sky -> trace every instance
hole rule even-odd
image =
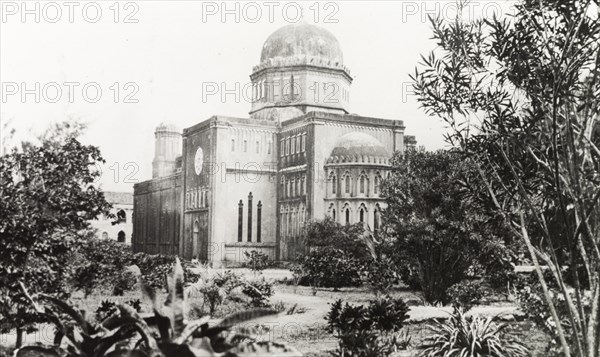
[[[359,115],[404,120],[406,135],[415,135],[419,144],[430,150],[447,147],[442,138],[446,128],[440,119],[425,115],[411,91],[409,75],[420,61],[420,56],[435,49],[427,16],[435,14],[451,20],[456,12],[455,1],[302,1],[290,2],[268,1],[138,1],[0,1],[0,127],[16,130],[13,140],[6,145],[42,132],[53,123],[70,118],[87,123],[88,127],[82,141],[99,147],[105,159],[99,184],[104,190],[133,192],[133,183],[151,179],[154,150],[154,129],[160,122],[171,122],[184,129],[215,115],[248,117],[250,102],[242,93],[253,67],[259,64],[261,48],[268,36],[282,26],[300,21],[315,24],[331,31],[341,44],[345,63],[354,79],[351,89],[350,111]],[[466,15],[473,18],[510,12],[513,1],[470,1]],[[220,95],[226,90],[236,92],[237,87],[239,95]],[[216,86],[220,92],[211,95],[206,90]]]

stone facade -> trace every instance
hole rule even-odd
[[[133,246],[135,251],[175,254],[220,264],[244,261],[244,251],[257,250],[269,255],[273,260],[292,260],[303,250],[302,241],[304,221],[323,219],[327,214],[341,224],[363,222],[368,229],[377,230],[381,224],[380,213],[385,203],[379,195],[379,184],[389,171],[389,160],[393,152],[402,151],[417,144],[414,137],[405,142],[403,122],[349,114],[349,90],[352,79],[342,62],[342,53],[335,37],[325,30],[310,24],[288,25],[276,32],[264,43],[260,66],[255,67],[251,76],[255,95],[249,118],[214,116],[185,130],[179,136],[174,125],[161,124],[156,132],[155,174],[152,180],[135,185]],[[330,89],[331,93],[314,91]],[[180,157],[177,147],[180,142]]]
[[[110,219],[106,217],[100,217],[99,219],[90,221],[91,226],[96,229],[96,234],[99,238],[116,240],[123,243],[131,244],[133,228],[133,210],[134,206],[133,201],[133,197],[131,193],[106,191],[104,194],[108,203],[112,204],[111,213],[116,217]]]

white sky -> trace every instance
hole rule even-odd
[[[128,162],[140,167],[132,178],[141,181],[151,178],[155,126],[162,121],[173,122],[184,129],[215,114],[246,117],[251,105],[241,97],[238,103],[231,94],[223,102],[219,96],[210,96],[203,102],[202,93],[203,83],[224,83],[228,89],[248,83],[252,67],[258,64],[263,43],[272,32],[296,19],[296,9],[304,8],[304,21],[324,27],[337,37],[344,53],[344,61],[354,78],[351,90],[351,112],[366,116],[403,120],[408,135],[416,135],[419,143],[429,149],[445,147],[443,140],[444,125],[439,119],[426,116],[409,92],[409,78],[421,56],[435,48],[426,15],[436,13],[452,18],[456,7],[454,1],[413,1],[265,2],[237,2],[165,1],[113,1],[27,1],[25,12],[21,1],[0,0],[0,80],[1,84],[0,120],[17,130],[17,138],[41,132],[52,123],[72,116],[89,124],[84,142],[99,146],[107,162],[100,183],[105,190],[132,191],[132,183],[124,179],[133,166],[123,169]],[[470,17],[489,16],[507,9],[513,2],[472,1],[468,9]],[[34,91],[37,82],[40,87],[38,104],[34,94],[27,94],[22,100],[23,89]],[[66,81],[78,83],[70,100]],[[125,97],[137,87],[138,91],[132,96],[138,103],[125,103]],[[91,103],[97,86],[103,91],[97,103]],[[91,84],[86,98],[81,90],[85,84]],[[114,83],[121,84],[116,104]],[[111,167],[120,167],[120,175],[116,179]],[[234,10],[223,19],[224,8]],[[56,85],[63,91],[57,100]],[[263,13],[257,18],[257,8]],[[97,16],[98,7],[103,12]]]

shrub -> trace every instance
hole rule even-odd
[[[23,289],[36,311],[43,311],[55,325],[58,332],[52,346],[25,346],[14,353],[18,356],[56,356],[75,357],[110,356],[163,356],[168,357],[191,356],[246,356],[250,355],[292,357],[303,356],[296,349],[280,343],[257,341],[244,334],[237,334],[233,326],[245,324],[257,318],[274,315],[276,311],[265,309],[258,309],[236,312],[212,324],[210,316],[205,316],[193,321],[184,320],[183,269],[178,259],[167,289],[168,295],[163,304],[158,303],[157,292],[146,286],[143,291],[152,302],[154,313],[152,317],[142,318],[133,308],[121,304],[117,305],[118,315],[111,316],[101,324],[86,320],[85,316],[65,302],[49,296],[39,295],[40,300],[49,302],[51,306],[43,310],[31,295]]]
[[[95,238],[87,238],[78,242],[72,261],[73,269],[73,274],[72,279],[74,288],[78,290],[82,290],[86,296],[92,293],[93,290],[101,288],[113,289],[115,285],[120,284],[122,288],[127,273],[125,268],[131,264],[133,255],[130,248],[112,240],[102,240]]]
[[[96,310],[95,313],[95,318],[98,323],[102,322],[112,315],[118,311],[117,304],[109,300],[103,300]],[[127,305],[131,306],[137,313],[141,312],[141,301],[138,299],[134,300],[128,300]]]
[[[447,292],[450,298],[452,303],[456,306],[462,307],[466,311],[470,309],[474,305],[478,303],[482,298],[485,292],[480,282],[467,280],[459,283],[455,284],[449,288]]]
[[[362,282],[360,275],[363,268],[363,263],[340,249],[331,247],[316,249],[308,255],[301,257],[299,262],[300,267],[294,271],[303,275],[298,278],[301,285],[310,285],[314,287],[331,287],[336,288],[352,286],[360,286]]]
[[[141,252],[138,252],[133,255],[131,263],[136,265],[140,268],[142,281],[147,285],[153,288],[160,288],[162,289],[166,287],[166,276],[171,273],[173,266],[175,262],[176,256],[161,255],[161,254],[152,255]],[[187,261],[183,261],[182,265],[184,272],[184,282],[191,283],[198,279],[199,275],[193,272],[191,268],[193,267],[192,263]]]
[[[450,318],[444,322],[436,321],[434,325],[427,326],[431,332],[423,346],[419,357],[439,357],[454,356],[477,357],[481,356],[492,357],[523,357],[530,356],[528,349],[520,342],[504,338],[501,333],[506,326],[505,324],[499,325],[493,322],[491,317],[486,318],[478,317],[467,319],[461,308],[456,308]]]
[[[268,255],[256,250],[253,250],[250,252],[245,251],[244,254],[248,261],[244,263],[244,266],[250,269],[254,272],[257,273],[270,267],[273,265],[273,262],[270,260]]]
[[[354,356],[359,357],[366,356],[386,356],[391,354],[394,350],[406,345],[406,338],[402,338],[397,332],[403,327],[404,322],[408,317],[408,307],[401,298],[395,299],[386,296],[382,298],[370,301],[369,306],[351,306],[347,302],[344,306],[341,299],[333,303],[330,310],[325,318],[328,323],[328,330],[336,334],[339,340],[335,356]]]
[[[208,306],[209,313],[213,316],[219,306],[223,304],[233,290],[237,287],[241,286],[244,282],[242,278],[230,270],[220,273],[218,273],[211,277],[204,280],[199,280],[188,288],[188,297],[200,295],[203,300],[203,308]]]
[[[114,282],[113,291],[113,296],[123,296],[125,291],[129,291],[133,289],[137,281],[137,277],[133,272],[129,271],[124,271],[116,277]]]
[[[365,275],[367,281],[371,283],[376,293],[388,293],[398,281],[399,277],[394,263],[390,258],[384,257],[380,257],[367,264]]]
[[[557,328],[551,315],[550,310],[543,296],[541,285],[535,273],[533,273],[528,276],[520,278],[517,284],[517,300],[521,309],[529,319],[549,335],[551,339],[546,352],[550,356],[557,356],[561,355],[561,348]],[[574,348],[572,336],[572,327],[568,318],[568,305],[564,298],[559,294],[557,285],[550,271],[546,270],[544,273],[544,279],[549,283],[548,285],[552,299],[554,305],[560,318],[563,330],[566,331],[565,337],[568,344]],[[591,314],[591,291],[582,296],[582,306],[587,317]],[[571,297],[575,302],[576,298],[572,291]]]
[[[364,228],[362,224],[346,225],[341,225],[328,218],[322,221],[310,222],[306,227],[306,244],[309,252],[305,255],[297,257],[299,266],[294,269],[295,277],[300,285],[310,285],[314,287],[331,287],[336,288],[354,286],[358,286],[362,283],[361,276],[367,263],[372,260],[371,250],[364,235]]]
[[[272,284],[268,282],[264,278],[253,282],[248,282],[243,285],[242,292],[246,295],[251,299],[251,305],[255,307],[263,307],[268,306],[268,300],[274,293],[273,289]]]

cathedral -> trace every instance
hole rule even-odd
[[[243,118],[216,115],[181,131],[176,125],[163,123],[156,128],[152,179],[134,185],[133,250],[150,253],[177,254],[189,259],[194,258],[220,266],[238,263],[245,259],[244,252],[257,250],[278,261],[290,261],[303,251],[302,239],[304,222],[330,217],[340,224],[363,223],[368,230],[376,231],[381,225],[381,210],[386,202],[380,197],[379,185],[390,169],[390,159],[393,152],[406,150],[416,145],[415,137],[403,135],[405,128],[402,121],[361,116],[349,113],[350,89],[353,79],[344,62],[340,44],[329,31],[311,24],[301,23],[288,25],[274,32],[264,43],[259,64],[254,67],[250,76],[253,93],[249,117]]]

